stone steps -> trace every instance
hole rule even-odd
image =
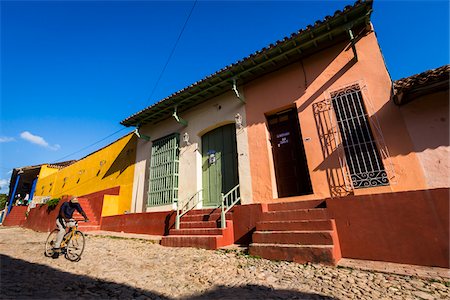
[[[308,245],[307,246],[294,244],[264,244],[252,243],[250,250],[250,255],[257,256],[272,260],[282,260],[291,261],[299,263],[305,263],[310,262],[315,263],[319,263],[327,265],[336,265],[337,262],[335,257],[333,245],[316,245],[312,246]]]
[[[220,210],[218,213],[216,209],[203,209],[199,210],[194,210],[189,212],[180,219],[180,229],[172,229],[169,231],[169,235],[162,237],[161,245],[172,247],[193,247],[213,250],[228,245],[233,244],[234,240],[233,225],[231,213],[226,214],[226,229],[219,228],[220,224]]]
[[[327,210],[324,208],[316,208],[312,209],[300,209],[284,211],[271,211],[263,213],[262,221],[282,221],[280,220],[286,221],[290,220],[294,221],[303,220],[318,220],[329,219]]]
[[[257,222],[256,229],[252,236],[253,242],[248,249],[251,255],[259,256],[267,259],[292,261],[302,263],[310,262],[331,265],[335,265],[341,257],[341,253],[334,219],[328,218],[328,213],[323,201],[317,200],[305,201],[282,203],[269,204],[269,212],[264,212],[260,222]]]
[[[219,224],[218,225],[218,221],[197,221],[187,222],[183,220],[184,221],[180,222],[180,228],[218,228]]]
[[[288,221],[266,221],[258,222],[256,227],[256,231],[272,230],[279,231],[296,231],[303,230],[307,231],[316,230],[333,230],[332,220],[328,219],[323,220],[310,220]]]
[[[219,213],[213,212],[215,213],[207,214],[209,213],[191,214],[187,214],[182,217],[182,219],[184,222],[203,221],[215,221],[220,219],[221,215],[221,213]],[[228,221],[231,217],[231,214],[229,213],[226,214],[226,218]]]
[[[332,231],[268,231],[257,231],[253,233],[253,243],[278,244],[288,244],[311,245],[333,245]]]
[[[78,225],[79,230],[84,231],[92,231],[99,230],[100,228],[100,220],[98,219],[91,206],[90,203],[89,199],[85,198],[78,198],[80,204],[83,210],[86,214],[89,219],[89,222],[79,222]],[[76,211],[75,210],[73,217],[74,219],[79,220],[84,220],[83,216]]]
[[[323,208],[326,206],[326,202],[323,200],[310,200],[308,201],[284,202],[268,204],[268,210],[271,211],[286,211],[291,210],[306,209],[319,208]]]

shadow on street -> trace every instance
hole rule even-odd
[[[131,286],[93,278],[86,276],[73,274],[65,272],[43,265],[31,263],[26,261],[13,258],[9,256],[0,254],[0,276],[1,280],[0,299],[113,299],[172,299],[152,291],[135,288]],[[289,290],[275,290],[264,286],[254,285],[245,285],[247,286],[233,287],[220,286],[199,295],[182,298],[184,300],[219,299],[329,299],[335,299],[328,297],[316,294],[303,293]]]

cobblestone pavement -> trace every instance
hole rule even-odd
[[[304,265],[286,262],[278,262],[255,258],[233,251],[211,251],[189,248],[169,248],[141,240],[88,236],[86,248],[81,260],[75,263],[62,258],[54,260],[43,255],[44,244],[47,234],[16,227],[0,227],[0,257],[1,261],[0,294],[1,299],[167,299],[450,299],[449,282],[430,280],[373,272],[308,264]]]

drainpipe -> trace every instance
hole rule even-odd
[[[139,139],[143,139],[147,141],[148,141],[152,138],[151,137],[143,134],[139,131],[139,126],[135,128],[134,132]]]
[[[232,89],[235,93],[237,98],[244,104],[246,103],[244,96],[240,94],[237,88],[236,80],[237,79],[233,78],[233,84]]]
[[[11,197],[9,200],[8,209],[6,215],[8,215],[10,213],[14,199],[16,191],[17,191],[18,184],[20,180],[21,175],[23,172],[21,169],[18,173],[16,180]]]
[[[355,43],[356,45],[356,41],[352,31],[350,27],[348,30],[348,32],[350,39],[351,46],[354,54],[354,57],[355,61],[358,61],[358,57],[356,48]]]
[[[188,122],[179,116],[178,117],[177,110],[177,106],[175,106],[174,109],[174,111],[172,115],[178,123],[184,125],[182,126],[187,126],[188,124]]]

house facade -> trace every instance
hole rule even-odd
[[[234,197],[233,218],[234,236],[230,240],[252,242],[249,252],[268,258],[296,260],[299,256],[315,257],[322,256],[315,244],[308,253],[289,254],[292,250],[268,248],[268,244],[302,245],[306,228],[295,228],[288,234],[262,224],[257,225],[258,221],[302,223],[328,221],[323,230],[331,232],[327,242],[333,245],[328,262],[335,263],[341,256],[346,257],[444,266],[448,266],[448,219],[445,215],[448,199],[441,198],[450,185],[442,179],[439,184],[426,170],[425,160],[445,155],[448,150],[448,141],[441,137],[442,146],[431,154],[424,155],[417,146],[421,138],[412,133],[416,124],[405,117],[408,112],[395,101],[397,91],[387,70],[371,21],[372,1],[360,1],[239,61],[146,108],[122,121],[124,126],[134,126],[139,134],[148,138],[138,140],[132,204],[135,213],[173,212],[167,216],[172,222],[174,211],[183,212],[183,206],[209,212],[209,217],[217,213],[214,209]],[[413,232],[419,228],[406,225],[426,211],[426,215],[438,208],[438,217],[422,221],[427,230],[438,227],[442,229],[438,235],[432,238],[434,245],[411,256],[403,255],[407,250],[428,241],[428,237],[418,238]],[[172,231],[173,239],[162,243],[169,246],[196,246],[207,245],[192,236],[205,231],[198,230]],[[185,217],[185,227],[206,218],[192,212]],[[384,234],[395,227],[393,236],[377,241],[376,237]],[[396,241],[400,236],[407,236],[404,250]],[[372,212],[371,217],[360,219],[367,210]],[[324,242],[309,237],[316,245]],[[442,177],[448,168],[444,166],[440,170]],[[189,243],[183,235],[191,235]],[[299,236],[296,241],[287,235]],[[419,258],[434,256],[434,260]],[[430,192],[437,187],[445,189]]]
[[[420,190],[428,187],[422,168],[410,137],[405,134],[407,126],[397,105],[392,101],[393,85],[386,67],[370,19],[371,1],[359,3],[323,20],[208,77],[124,120],[121,124],[138,127],[141,133],[151,137],[150,141],[140,140],[138,144],[133,196],[136,201],[136,212],[171,209],[173,203],[201,193],[200,207],[218,205],[220,193],[225,194],[239,184],[242,204],[321,199],[354,195]],[[152,155],[174,169],[162,180],[152,163]],[[173,157],[162,157],[158,149],[168,140],[173,140]],[[170,181],[170,190],[165,189]]]

